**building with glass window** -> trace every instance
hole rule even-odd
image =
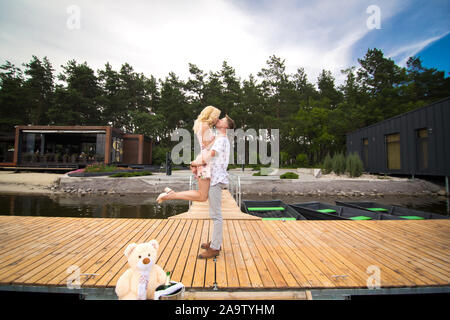
[[[141,134],[135,134],[125,133],[118,129],[108,126],[44,126],[20,125],[16,127],[14,136],[4,134],[0,140],[0,165],[6,166],[23,167],[66,168],[80,168],[92,163],[117,164],[151,164],[152,143],[149,138]]]
[[[440,101],[377,123],[348,134],[346,139],[347,153],[357,152],[361,157],[366,172],[374,173],[444,176],[450,176],[450,97]]]

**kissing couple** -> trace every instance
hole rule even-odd
[[[195,160],[190,163],[190,168],[195,177],[198,181],[198,190],[192,190],[175,192],[167,186],[157,199],[158,203],[169,200],[177,199],[203,202],[209,199],[209,212],[210,216],[213,221],[213,231],[210,242],[201,244],[201,248],[206,250],[197,257],[204,259],[218,256],[221,248],[223,230],[221,196],[223,188],[226,188],[229,183],[227,169],[229,161],[230,145],[226,132],[227,129],[235,129],[235,122],[227,115],[219,120],[221,111],[213,106],[206,106],[194,122],[193,130],[199,141],[201,147],[201,151],[198,155]],[[215,127],[217,133],[215,137],[212,128]]]

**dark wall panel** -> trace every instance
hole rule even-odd
[[[373,173],[425,174],[429,175],[450,176],[450,97],[429,105],[361,129],[347,135],[347,153],[356,152],[362,156],[362,139],[367,138],[369,142],[368,150],[369,154],[369,159],[367,171]],[[400,133],[401,163],[401,170],[395,170],[391,171],[387,169],[387,156],[386,152],[385,135],[393,133]],[[422,172],[418,172],[417,159],[417,137],[416,139],[417,129],[428,128],[428,157],[429,165],[428,170]]]

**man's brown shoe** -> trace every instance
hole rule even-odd
[[[202,243],[201,246],[202,249],[209,249],[210,247],[211,242],[207,242],[209,243]],[[220,252],[221,248],[221,246],[219,249]]]
[[[215,250],[211,248],[209,248],[205,250],[205,251],[198,255],[198,258],[202,259],[206,259],[215,257],[219,255],[220,251],[221,250]]]

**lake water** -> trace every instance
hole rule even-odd
[[[62,217],[81,217],[104,218],[144,218],[163,219],[184,212],[188,211],[188,201],[178,201],[180,200],[168,202],[158,205],[155,200],[157,195],[142,196],[128,195],[123,196],[115,195],[89,196],[79,197],[80,196],[34,195],[24,195],[0,194],[0,215],[33,216]]]
[[[0,194],[0,215],[33,216],[66,217],[120,218],[145,218],[162,219],[188,211],[188,202],[180,200],[170,201],[158,205],[155,200],[157,195],[97,195],[78,196],[56,195],[38,195],[22,194],[18,195],[10,194]],[[243,200],[264,200],[279,199],[289,204],[313,201],[327,202],[333,204],[335,200],[360,201],[375,201],[380,203],[397,205],[445,215],[449,215],[449,209],[448,201],[433,197],[388,196],[375,198],[367,197],[333,197],[281,196],[277,195],[271,196],[243,195]]]

